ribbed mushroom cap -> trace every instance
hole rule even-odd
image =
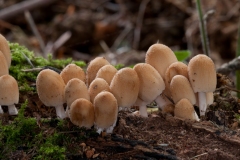
[[[137,99],[139,91],[140,85],[139,79],[137,74],[136,71],[131,68],[122,68],[114,76],[110,86],[110,90],[113,94],[117,100],[119,108],[120,107],[130,107],[134,104]]]
[[[8,65],[8,69],[10,67],[11,63],[11,55],[10,48],[7,41],[5,37],[0,34],[0,50],[4,55]]]
[[[17,81],[12,76],[8,75],[4,75],[0,77],[0,105],[10,105],[17,104],[19,101],[19,90]]]
[[[191,103],[192,105],[196,104],[196,98],[195,93],[194,93],[190,83],[187,78],[181,75],[175,75],[172,79],[170,85],[170,89],[173,101],[176,103],[182,99],[184,98],[188,99]]]
[[[110,64],[105,58],[101,57],[97,57],[91,61],[90,62],[87,68],[86,75],[87,73],[87,86],[90,86],[91,82],[96,78],[97,73],[100,68],[106,65],[110,65]]]
[[[191,84],[194,91],[195,92],[213,92],[216,88],[216,84],[217,82],[216,77],[216,73],[215,66],[213,62],[208,56],[201,54],[199,54],[191,59],[189,62],[188,66],[188,70],[189,80]]]
[[[188,77],[187,65],[181,62],[175,62],[171,64],[167,69],[165,73],[165,80],[166,90],[165,88],[164,94],[165,94],[170,97],[171,97],[170,89],[170,85],[172,78],[176,75],[182,75],[186,77],[187,79]]]
[[[97,78],[93,80],[88,89],[88,92],[90,96],[90,100],[93,104],[94,100],[94,99],[98,94],[99,93],[105,90],[106,91],[110,91],[110,88],[108,84],[104,79],[100,78]]]
[[[74,78],[77,78],[83,81],[84,82],[86,82],[86,76],[84,70],[80,67],[74,64],[70,64],[68,65],[61,71],[60,75],[64,81],[66,85],[68,82],[68,81]]]
[[[148,50],[146,54],[145,61],[147,63],[153,66],[159,73],[162,77],[164,80],[165,78],[165,73],[168,67],[173,63],[178,61],[175,55],[171,49],[165,45],[161,44],[153,44]]]
[[[184,120],[187,119],[189,119],[199,121],[199,119],[195,111],[193,106],[189,100],[184,98],[185,99],[181,99],[175,106],[174,112],[174,116]]]
[[[118,106],[117,101],[113,94],[107,91],[103,91],[97,95],[94,100],[95,121],[96,126],[99,128],[106,129],[111,126],[116,122],[118,113]]]
[[[3,53],[0,51],[0,76],[4,75],[9,74],[9,71],[8,64]]]
[[[117,70],[114,66],[110,65],[106,65],[102,67],[98,70],[96,77],[97,78],[102,78],[110,85],[111,82],[114,76],[117,72]]]
[[[69,80],[66,86],[65,87],[65,98],[67,102],[67,106],[70,107],[73,102],[74,101],[79,98],[83,98],[89,100],[90,102],[90,98],[86,84],[81,80],[77,78],[72,78],[74,79]]]
[[[138,76],[140,83],[139,92],[138,97],[144,101],[149,103],[153,101],[159,95],[160,95],[165,88],[165,85],[163,80],[161,76],[154,67],[146,63],[140,63],[136,65],[135,65],[133,69],[135,70]]]
[[[94,122],[94,108],[93,104],[89,101],[83,98],[79,98],[72,103],[70,107],[70,119],[73,124],[78,126],[81,127],[91,128],[93,126]]]
[[[65,101],[64,95],[65,85],[65,84],[62,78],[59,74],[54,71],[49,69],[45,69],[40,72],[37,77],[36,84],[38,95],[41,101],[47,106],[62,106]]]

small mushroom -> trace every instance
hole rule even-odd
[[[130,108],[136,101],[137,100],[139,91],[140,85],[139,79],[137,74],[136,71],[131,68],[122,68],[114,76],[110,85],[110,90],[113,94],[117,100],[119,108],[119,109],[124,108]]]
[[[19,91],[18,84],[14,77],[13,77],[9,75],[4,75],[0,77],[0,105],[6,105],[8,106],[8,109],[9,115],[17,115],[18,113],[17,108],[15,106],[19,101]],[[0,109],[2,113],[3,113],[2,109],[1,109]],[[0,107],[1,108],[1,106]]]
[[[188,66],[188,70],[189,80],[194,91],[196,94],[198,91],[198,100],[199,104],[200,116],[204,116],[207,108],[206,93],[215,91],[217,82],[216,75],[216,71],[215,66],[213,62],[208,56],[201,54],[199,54],[191,59],[189,62]]]
[[[106,130],[107,133],[112,133],[113,130],[116,124],[118,112],[118,106],[117,101],[113,94],[107,91],[102,91],[95,97],[94,102],[95,119],[95,123],[97,130],[97,131],[99,134],[103,131]]]
[[[94,122],[94,107],[92,103],[90,101],[83,98],[78,98],[80,99],[77,99],[71,104],[69,112],[70,119],[73,124],[78,126],[81,127],[91,128],[93,126]]]
[[[110,85],[111,82],[114,76],[117,72],[117,70],[114,66],[110,65],[106,65],[102,67],[98,70],[96,77],[97,78],[102,78]]]
[[[135,70],[138,76],[140,84],[139,91],[138,95],[139,99],[141,99],[136,102],[140,102],[140,100],[142,100],[141,103],[139,103],[139,107],[140,115],[144,117],[147,117],[147,109],[146,105],[150,103],[156,99],[156,97],[160,95],[165,88],[165,85],[163,80],[161,76],[156,69],[149,64],[145,63],[140,63],[136,65],[135,65],[133,69]]]
[[[147,51],[145,59],[145,62],[153,66],[159,73],[164,80],[165,80],[165,73],[168,67],[173,63],[178,61],[174,53],[168,46],[161,44],[153,44]]]
[[[11,55],[10,48],[6,39],[3,35],[0,34],[0,50],[4,55],[8,65],[8,69],[10,67],[11,63]]]
[[[188,79],[185,77],[181,75],[175,75],[172,79],[170,85],[170,89],[173,101],[176,103],[182,99],[184,98],[188,99],[191,103],[192,105],[196,104],[196,97],[194,92]]]
[[[0,51],[0,76],[9,74],[9,71],[8,64],[3,53]]]
[[[89,96],[87,87],[85,83],[81,80],[77,78],[72,78],[74,79],[69,80],[66,86],[65,87],[65,97],[67,104],[67,106],[66,113],[69,118],[69,109],[71,105],[76,99],[80,98],[84,98],[88,100],[90,100],[90,96]]]
[[[46,70],[43,70],[38,74],[36,82],[37,91],[39,98],[45,106],[53,106],[55,107],[57,116],[62,119],[66,118],[66,114],[64,110],[63,103],[64,105],[65,99],[64,94],[65,84],[62,78],[58,73],[54,71],[49,69],[44,69]]]
[[[97,57],[91,61],[90,62],[87,68],[86,75],[87,73],[87,86],[90,86],[91,82],[96,78],[97,73],[100,68],[106,65],[110,65],[110,64],[105,58],[101,57]]]
[[[184,98],[185,99],[182,99],[179,101],[178,102],[175,106],[174,112],[174,116],[181,119],[186,120],[184,119],[189,119],[198,121],[200,120],[198,116],[195,111],[193,106],[189,100]]]
[[[88,89],[88,92],[90,96],[90,100],[93,104],[94,100],[94,99],[100,92],[105,90],[106,91],[110,91],[110,88],[108,84],[104,79],[100,78],[97,78],[93,80]]]
[[[74,78],[77,78],[83,81],[84,82],[86,82],[86,76],[84,70],[80,67],[74,64],[70,64],[68,65],[61,71],[60,75],[64,81],[66,85],[68,82],[68,81]]]

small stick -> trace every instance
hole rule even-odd
[[[205,153],[203,153],[199,155],[195,156],[189,159],[194,159],[201,156],[208,154],[206,151]]]
[[[22,52],[21,52],[27,61],[31,66],[32,68],[36,68],[35,67],[32,63],[30,59]]]

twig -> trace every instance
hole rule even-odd
[[[36,68],[35,67],[32,63],[30,59],[22,52],[21,52],[27,61],[31,66],[32,68]]]
[[[199,155],[195,156],[189,159],[194,159],[201,156],[208,154],[206,151],[205,153],[203,153]]]
[[[0,10],[0,18],[1,20],[5,20],[15,16],[22,13],[27,10],[32,10],[30,9],[38,8],[43,6],[48,5],[53,2],[57,0],[27,0],[22,2],[21,2],[6,8]]]
[[[223,64],[220,68],[217,69],[217,72],[222,74],[227,75],[231,73],[232,72],[237,71],[235,70],[240,70],[240,56],[236,58],[227,63]]]
[[[25,17],[29,24],[32,31],[38,40],[40,45],[40,47],[43,53],[43,57],[45,57],[46,59],[45,46],[44,42],[39,32],[38,31],[33,19],[29,11],[28,10],[24,12]]]
[[[134,49],[138,49],[140,39],[141,33],[141,31],[143,20],[144,15],[147,4],[151,1],[149,0],[143,0],[141,4],[140,5],[138,15],[136,26],[136,29],[134,31],[134,36],[133,47]]]
[[[238,30],[237,45],[236,56],[239,57],[240,55],[240,16],[239,18],[238,26]],[[240,71],[236,71],[236,86],[237,90],[240,90]],[[237,96],[239,98],[240,98],[240,94],[238,91]]]
[[[209,56],[209,47],[207,34],[206,25],[206,21],[204,21],[202,12],[200,0],[197,0],[197,3],[196,4],[199,16],[200,22],[201,39],[202,40],[203,50],[206,55]]]

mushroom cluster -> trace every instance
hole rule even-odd
[[[4,113],[2,108],[1,105],[9,106],[8,107],[8,111],[9,115],[17,115],[18,113],[18,111],[15,105],[16,104],[19,102],[19,91],[18,84],[14,77],[13,78],[10,74],[9,76],[9,69],[11,65],[11,54],[9,46],[7,41],[4,36],[3,37],[0,33],[0,114],[2,114]]]
[[[49,69],[42,70],[38,75],[36,83],[39,97],[42,102],[47,106],[54,106],[58,117],[62,119],[69,117],[72,123],[80,127],[90,128],[94,126],[100,134],[103,130],[110,134],[112,132],[117,120],[118,111],[124,108],[128,109],[133,106],[139,106],[139,114],[143,117],[148,117],[147,108],[146,106],[154,100],[163,111],[168,112],[181,119],[186,119],[199,120],[198,116],[194,109],[194,105],[198,106],[200,111],[200,116],[204,116],[206,111],[207,105],[213,104],[213,92],[216,87],[216,73],[213,61],[208,57],[204,55],[198,55],[192,58],[188,65],[178,61],[172,50],[168,47],[162,44],[154,44],[147,50],[145,62],[137,64],[132,68],[126,67],[118,70],[113,66],[103,57],[98,57],[92,60],[88,65],[86,72],[81,68],[73,64],[69,64],[62,70],[60,74]],[[67,105],[66,111],[63,106],[64,103],[68,104]]]

